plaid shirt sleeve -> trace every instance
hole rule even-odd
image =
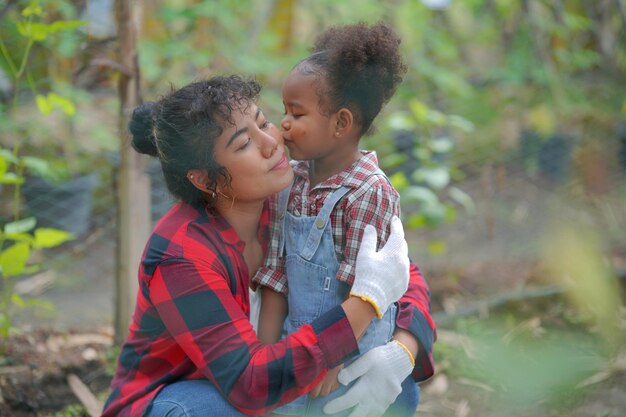
[[[343,228],[344,241],[343,258],[336,275],[337,279],[352,285],[354,281],[356,259],[365,226],[369,224],[375,227],[378,239],[378,250],[388,238],[392,217],[400,215],[399,198],[397,193],[383,176],[373,174],[357,191],[347,195],[348,202],[344,213]]]
[[[433,343],[436,341],[436,331],[435,324],[431,316],[431,300],[429,288],[418,267],[413,263],[411,263],[410,270],[410,276],[408,289],[398,302],[398,311],[396,321],[396,326],[409,332],[415,336],[418,341],[419,349],[415,362],[415,367],[412,374],[413,378],[417,381],[422,381],[427,379],[434,374],[434,362],[432,354]]]
[[[288,287],[287,278],[284,267],[284,257],[279,253],[280,247],[279,246],[282,230],[282,220],[278,211],[278,200],[277,195],[271,198],[269,202],[270,227],[268,249],[264,261],[264,265],[257,270],[252,280],[254,286],[265,286],[270,288],[274,291],[287,295],[288,291]]]
[[[359,351],[356,341],[343,309],[339,306],[277,343],[263,346],[257,338],[247,317],[233,296],[221,263],[202,260],[171,259],[157,267],[149,285],[149,297],[169,333],[202,374],[214,384],[231,404],[244,413],[254,415],[265,414],[277,406],[288,402],[312,389],[323,377],[327,370],[355,355]],[[181,283],[180,276],[189,277]]]

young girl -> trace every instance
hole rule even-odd
[[[370,223],[376,228],[380,246],[387,240],[392,217],[400,215],[399,196],[378,166],[375,153],[359,150],[359,140],[368,130],[384,104],[392,97],[406,70],[399,53],[400,38],[384,24],[373,25],[357,24],[329,29],[317,39],[311,55],[298,63],[285,80],[282,91],[285,114],[280,127],[291,158],[300,161],[293,164],[295,178],[291,188],[283,192],[276,208],[276,221],[269,253],[265,263],[253,280],[263,288],[258,337],[266,343],[272,343],[340,303],[349,295],[354,279],[354,266],[364,227]],[[434,336],[434,326],[428,311],[428,290],[420,275],[420,281],[408,290],[398,312],[394,306],[374,320],[358,344],[361,354],[378,347],[390,358],[387,373],[395,376],[395,380],[375,390],[390,390],[391,403],[402,387],[402,415],[413,416],[418,400],[418,387],[408,376],[414,371],[416,381],[432,375],[431,347]],[[276,410],[279,415],[323,415],[322,409],[328,401],[345,393],[345,387],[337,389],[338,366],[310,394]],[[346,407],[345,395],[342,407],[330,405],[327,411]],[[419,351],[418,367],[413,359]]]

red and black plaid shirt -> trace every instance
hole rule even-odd
[[[179,202],[157,225],[146,246],[139,270],[139,291],[129,335],[121,349],[117,370],[111,385],[112,392],[105,405],[103,416],[140,416],[162,387],[177,380],[206,378],[213,383],[226,399],[243,413],[261,415],[307,392],[319,382],[329,367],[333,367],[358,353],[358,347],[349,323],[340,306],[276,344],[264,346],[258,340],[249,320],[249,274],[243,255],[244,245],[233,228],[215,212]],[[269,217],[266,203],[259,229],[259,236],[266,247]]]
[[[326,198],[339,188],[345,186],[351,188],[334,208],[330,216],[332,233],[337,257],[340,261],[336,279],[351,285],[354,281],[354,269],[365,226],[369,224],[374,226],[377,232],[379,250],[387,240],[393,216],[400,216],[400,199],[398,194],[383,175],[377,174],[378,162],[375,152],[362,151],[362,157],[348,168],[311,187],[309,176],[309,161],[291,161],[295,176],[287,207],[288,212],[296,216],[317,216],[323,205]],[[412,264],[409,288],[399,302],[399,310],[396,326],[411,332],[420,341],[420,348],[413,376],[418,381],[427,379],[434,374],[434,365],[432,357],[432,346],[435,339],[435,326],[430,314],[430,293],[427,285],[418,268]],[[277,292],[286,294],[288,290],[288,278],[285,273],[284,258],[279,252],[279,243],[281,228],[272,227],[269,250],[263,265],[252,278],[255,284],[266,286]],[[276,223],[280,221],[275,198],[271,203],[272,222]]]

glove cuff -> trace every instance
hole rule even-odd
[[[353,289],[350,293],[351,296],[354,296],[359,298],[364,301],[369,303],[373,308],[375,311],[376,317],[380,320],[383,316],[381,309],[378,304],[375,296],[360,293],[359,291],[355,292],[353,287]]]
[[[396,340],[392,340],[387,344],[393,346],[391,352],[393,352],[390,358],[388,363],[390,369],[396,369],[400,371],[403,375],[402,379],[411,374],[414,367],[414,361],[412,355],[408,349],[401,343]]]
[[[391,341],[396,343],[405,351],[409,358],[409,360],[413,368],[415,365],[415,359],[413,355],[408,348],[408,347],[399,341],[395,339],[391,339],[393,340]]]

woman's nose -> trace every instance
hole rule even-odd
[[[281,136],[279,131],[275,127],[263,135],[262,141],[261,148],[262,155],[266,158],[270,158],[274,153],[278,147],[279,143],[282,141]]]

